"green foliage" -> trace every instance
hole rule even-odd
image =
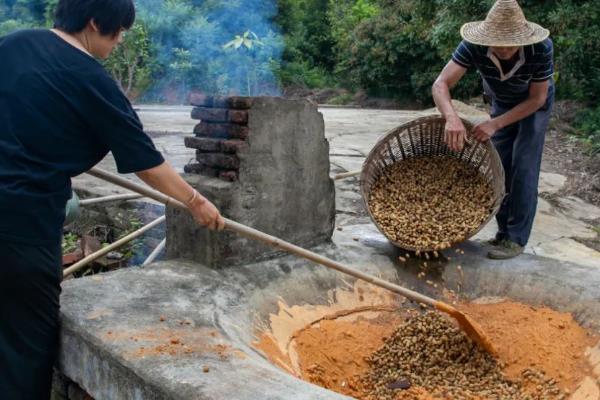
[[[379,6],[371,0],[330,0],[329,4],[328,17],[331,27],[332,36],[335,42],[334,48],[334,52],[336,59],[335,73],[339,76],[343,78],[349,78],[347,71],[349,66],[347,61],[350,59],[350,53],[352,46],[356,41],[355,28],[362,22],[378,15],[381,10]],[[353,82],[351,80],[345,79],[344,84],[352,86]]]
[[[600,26],[600,11],[597,1],[578,1],[572,0],[561,2],[547,14],[547,25],[551,32],[555,44],[556,68],[560,73],[561,80],[557,87],[559,96],[589,101],[600,99],[600,49],[598,45],[597,37]]]
[[[182,48],[173,48],[173,56],[172,62],[168,65],[168,69],[172,72],[169,74],[171,82],[178,84],[184,84],[187,78],[194,69],[194,64],[192,60],[192,55],[190,51],[186,49]]]
[[[66,254],[75,251],[77,248],[77,243],[79,239],[79,238],[76,234],[72,233],[67,233],[63,235],[63,239],[61,244],[62,250],[62,254]]]
[[[46,5],[44,15],[45,26],[49,28],[53,26],[55,12],[58,5],[58,0],[46,0]]]
[[[150,48],[148,34],[146,28],[140,23],[135,23],[129,31],[124,33],[123,42],[118,45],[104,64],[107,69],[119,84],[125,94],[131,97],[135,97],[132,92],[135,87],[137,93],[146,89],[150,86],[150,79],[152,71],[152,62],[150,59]]]
[[[272,29],[271,24],[265,24],[265,19],[275,13],[273,3],[259,0],[238,0],[226,2],[218,0],[195,1],[185,0],[145,0],[140,12],[140,19],[146,22],[151,37],[152,53],[156,67],[152,74],[156,85],[144,95],[144,100],[184,102],[190,90],[195,89],[214,94],[249,94],[275,92],[278,86],[271,69],[279,66],[280,55],[283,45],[280,37]]]
[[[143,246],[143,238],[137,238],[125,245],[118,250],[124,255],[124,259],[128,260],[132,258]],[[123,237],[143,227],[144,223],[135,215],[131,215],[128,220],[129,226],[122,236]]]
[[[183,102],[192,88],[215,94],[251,94],[276,89],[278,83],[312,88],[341,87],[366,90],[372,94],[411,101],[430,102],[430,86],[460,41],[459,28],[464,22],[483,19],[494,0],[173,0],[137,0],[138,21],[105,65],[132,98],[140,94],[143,101]],[[549,28],[555,45],[557,93],[560,97],[593,102],[600,98],[600,50],[596,39],[600,26],[600,8],[595,0],[520,0],[527,18]],[[50,27],[58,0],[0,0],[0,35],[27,27]],[[478,74],[468,73],[454,90],[454,96],[465,98],[482,92]]]
[[[246,87],[246,92],[241,94],[252,96],[257,94],[259,89],[258,89],[260,74],[261,63],[256,61],[256,58],[251,56],[259,49],[265,45],[254,32],[248,30],[243,35],[237,35],[230,41],[223,46],[224,50],[243,52],[247,53],[250,57],[251,62],[244,65],[242,73],[244,76],[244,83]]]
[[[278,77],[284,86],[289,86],[309,88],[324,88],[334,86],[336,83],[328,71],[323,68],[317,66],[313,66],[307,61],[296,61],[282,64],[275,68],[275,72]]]
[[[299,62],[306,61],[314,66],[319,66],[331,71],[335,64],[333,49],[335,45],[331,30],[327,13],[329,0],[276,0],[280,11],[274,21],[280,26],[284,35],[285,49],[283,56],[283,62]]]
[[[431,95],[431,85],[460,41],[459,27],[465,20],[480,19],[487,10],[487,5],[479,1],[465,0],[443,0],[427,2],[413,0],[398,2],[391,1],[384,5],[383,11],[359,24],[354,31],[354,42],[345,61],[347,71],[352,81],[376,95],[404,99],[416,100],[422,103],[430,102]],[[457,97],[475,95],[480,89],[480,83],[476,76],[467,75],[453,91]],[[466,15],[465,9],[471,14]]]
[[[343,93],[341,94],[331,98],[328,102],[329,104],[338,105],[345,105],[350,104],[353,100],[353,95],[350,93]]]
[[[58,1],[59,0],[0,0],[0,36],[7,34],[19,29],[45,27],[51,27],[53,11]]]
[[[33,23],[31,22],[41,21],[44,19],[44,15],[46,8],[46,0],[0,0],[0,15],[6,16],[7,19],[13,19]]]
[[[264,43],[261,42],[258,37],[254,32],[248,30],[242,35],[235,35],[234,39],[222,46],[225,49],[233,49],[237,50],[244,47],[248,50],[252,50],[255,47],[260,46],[264,46]]]
[[[414,99],[425,102],[430,100],[429,87],[460,41],[459,28],[464,22],[484,19],[493,1],[463,0],[437,0],[428,2],[415,0],[397,1],[381,0],[382,13],[368,19],[354,29],[355,40],[350,53],[340,64],[354,81],[374,93]],[[589,101],[598,99],[600,91],[600,49],[597,45],[597,33],[600,26],[600,9],[595,0],[522,0],[521,4],[528,19],[537,22],[550,29],[555,48],[555,68],[560,79],[557,83],[558,96]],[[455,95],[462,97],[474,96],[481,91],[476,74],[468,74],[455,90]]]
[[[34,24],[26,22],[13,19],[10,19],[0,22],[0,36],[3,36],[7,34],[15,31],[21,29],[31,28],[35,26]]]
[[[576,117],[575,124],[579,136],[584,143],[588,146],[590,153],[595,154],[600,153],[600,105],[595,108],[592,108],[581,111]]]
[[[276,70],[276,75],[283,86],[295,86],[313,88],[321,88],[335,85],[332,75],[336,64],[335,47],[336,41],[333,34],[328,13],[328,0],[277,0],[278,14],[274,21],[279,27],[283,36],[285,46],[280,64]]]

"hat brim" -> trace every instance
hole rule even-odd
[[[527,22],[530,28],[526,34],[513,32],[508,34],[500,32],[492,32],[485,28],[484,21],[468,22],[461,27],[460,32],[463,39],[471,43],[478,45],[492,47],[510,47],[531,45],[542,41],[549,37],[549,31],[537,24],[531,22]]]

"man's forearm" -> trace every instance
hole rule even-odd
[[[443,81],[437,80],[434,84],[432,89],[432,93],[434,101],[438,109],[444,118],[447,120],[451,118],[458,118],[458,116],[452,105],[451,99],[450,90],[447,84]]]
[[[530,97],[507,112],[493,119],[493,121],[498,129],[501,129],[525,118],[537,111],[537,110],[543,106],[546,100],[545,98]]]

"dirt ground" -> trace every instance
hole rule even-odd
[[[546,172],[552,172],[561,174],[567,177],[566,183],[562,189],[556,193],[542,195],[545,199],[552,203],[554,199],[561,197],[576,196],[596,206],[600,206],[600,154],[591,155],[582,143],[576,139],[576,131],[571,125],[580,105],[574,102],[566,101],[558,101],[554,108],[554,114],[547,134],[542,167]],[[583,244],[600,252],[600,219],[587,221],[596,228],[597,234],[596,239],[576,239]]]
[[[576,113],[580,107],[577,103],[566,101],[558,101],[554,108],[554,113],[546,139],[543,162],[543,168],[549,172],[556,172],[567,176],[567,182],[565,186],[557,195],[563,196],[568,195],[573,195],[600,207],[600,154],[593,156],[588,153],[584,145],[574,137],[575,130],[571,126]]]

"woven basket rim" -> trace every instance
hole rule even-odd
[[[369,197],[370,193],[367,189],[366,184],[367,180],[367,166],[374,162],[374,159],[379,156],[381,148],[387,144],[391,137],[395,136],[399,132],[408,131],[409,128],[420,125],[438,123],[443,121],[445,124],[445,119],[438,114],[434,114],[416,118],[397,127],[390,130],[379,138],[375,145],[374,145],[363,163],[360,178],[360,184],[362,199],[371,220],[380,232],[395,246],[407,250],[424,252],[428,251],[441,250],[436,248],[426,247],[415,247],[391,239],[381,228],[371,211],[369,204]],[[505,174],[498,152],[490,140],[484,143],[479,143],[491,157],[490,162],[494,163],[498,168],[499,174],[493,178],[501,182],[501,184],[494,185],[491,181],[492,191],[495,185],[500,188],[500,193],[494,193],[494,202],[488,217],[474,230],[468,234],[461,240],[456,242],[452,242],[450,248],[469,239],[481,231],[496,215],[505,196],[505,188],[504,186]],[[474,124],[465,118],[460,118],[467,131],[467,136],[473,140],[472,135]]]

